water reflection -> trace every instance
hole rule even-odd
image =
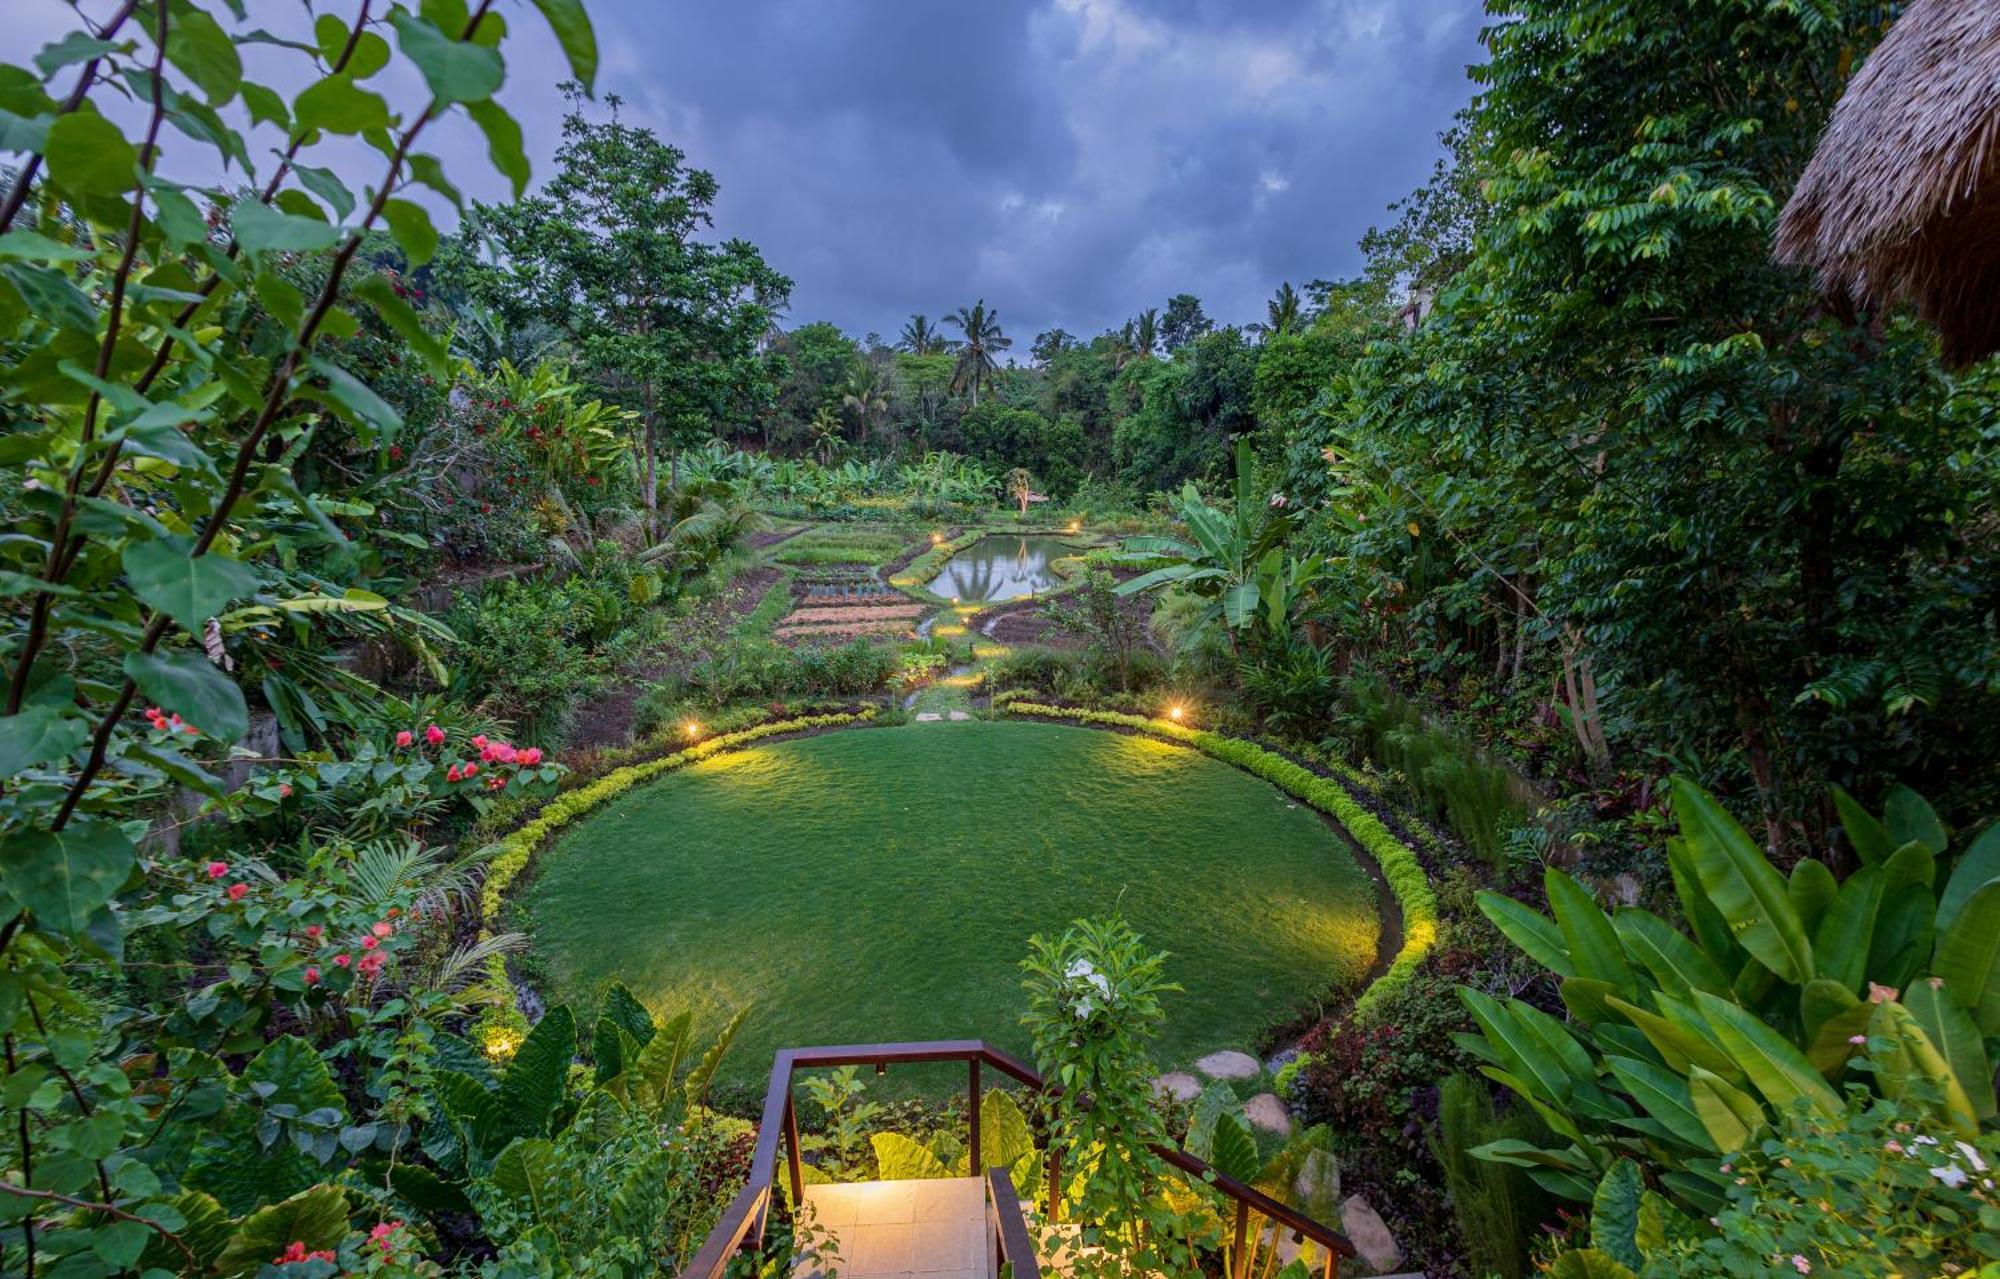
[[[927,588],[936,595],[972,603],[984,603],[1014,599],[1049,590],[1061,581],[1050,567],[1052,561],[1070,552],[1061,539],[1056,537],[1003,535],[984,538],[954,556]]]

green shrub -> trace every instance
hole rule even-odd
[[[1338,722],[1368,755],[1403,775],[1424,814],[1432,820],[1444,822],[1480,858],[1496,868],[1506,862],[1506,834],[1528,817],[1526,785],[1510,769],[1490,758],[1464,733],[1430,721],[1415,704],[1394,691],[1379,675],[1359,672],[1339,687],[1344,706]]]

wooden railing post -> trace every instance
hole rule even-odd
[[[784,1138],[787,1149],[787,1163],[792,1196],[793,1213],[797,1213],[802,1206],[803,1184],[799,1137],[794,1098],[788,1088],[785,1098],[784,1109]]]
[[[984,1177],[986,1172],[982,1156],[981,1111],[981,1063],[976,1056],[970,1060],[969,1069],[969,1156],[968,1169],[972,1175]]]
[[[1061,1200],[1061,1169],[1062,1165],[1061,1152],[1053,1143],[1053,1133],[1052,1142],[1048,1152],[1048,1219],[1052,1225],[1060,1220]]]
[[[1249,1207],[1247,1203],[1239,1200],[1236,1204],[1233,1242],[1231,1251],[1230,1272],[1237,1279],[1246,1279]]]

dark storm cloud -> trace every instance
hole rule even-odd
[[[1463,68],[1478,59],[1479,0],[1071,0],[979,5],[908,0],[748,0],[734,4],[601,0],[593,6],[608,53],[600,90],[624,96],[626,118],[652,125],[719,178],[718,230],[751,239],[796,282],[792,321],[827,318],[852,331],[891,334],[910,311],[938,314],[983,295],[1021,345],[1043,327],[1094,333],[1180,290],[1196,292],[1219,319],[1253,320],[1278,282],[1353,272],[1360,262],[1354,241],[1427,173],[1437,153],[1436,136],[1471,93]]]

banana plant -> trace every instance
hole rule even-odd
[[[1224,622],[1232,639],[1257,624],[1262,614],[1267,575],[1275,588],[1289,589],[1293,577],[1274,564],[1266,575],[1266,557],[1275,552],[1282,556],[1282,543],[1290,525],[1286,517],[1259,500],[1252,486],[1253,461],[1247,440],[1238,444],[1233,512],[1225,512],[1209,505],[1190,481],[1172,503],[1188,532],[1187,538],[1150,536],[1128,539],[1121,549],[1123,560],[1136,565],[1160,565],[1116,587],[1121,596],[1179,586],[1210,602],[1190,631],[1190,635]]]
[[[1584,887],[1557,868],[1544,876],[1552,918],[1498,893],[1481,893],[1479,906],[1506,937],[1557,978],[1566,1021],[1526,1002],[1460,989],[1481,1033],[1459,1036],[1487,1076],[1524,1098],[1568,1145],[1549,1150],[1511,1139],[1480,1148],[1481,1157],[1521,1166],[1553,1193],[1588,1202],[1619,1161],[1632,1158],[1658,1167],[1660,1185],[1703,1216],[1721,1202],[1722,1165],[1797,1107],[1831,1118],[1844,1112],[1843,1086],[1859,1081],[1928,1111],[1936,1123],[1968,1137],[1997,1112],[1991,1054],[2000,1047],[2000,823],[1991,826],[1953,859],[1944,826],[1930,806],[1908,789],[1893,791],[1880,818],[1838,791],[1835,806],[1863,866],[1841,883],[1823,861],[1802,860],[1787,877],[1711,794],[1676,777],[1671,796],[1681,835],[1668,844],[1668,861],[1684,927],[1641,908],[1606,913]],[[1851,1068],[1864,1055],[1871,1070]]]

